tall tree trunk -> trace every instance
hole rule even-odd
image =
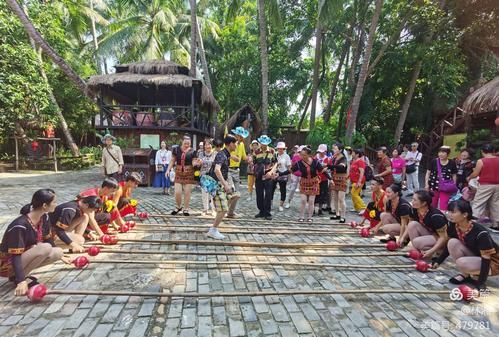
[[[399,142],[401,137],[407,116],[408,112],[419,76],[424,61],[420,58],[416,63],[414,67],[408,89],[403,103],[394,137],[395,143]],[[423,48],[430,43],[434,36],[435,31],[431,30],[425,37],[422,44]],[[446,4],[446,0],[439,0],[438,2],[440,9],[444,9]]]
[[[29,39],[32,47],[36,54],[37,54],[37,58],[40,74],[44,82],[47,86],[49,94],[49,98],[53,105],[54,105],[56,114],[61,123],[61,128],[63,132],[66,141],[74,156],[79,156],[80,154],[79,149],[77,145],[74,141],[64,116],[53,93],[53,91],[46,74],[43,66],[42,49],[37,47],[33,39],[30,37]],[[28,11],[25,3],[23,3],[23,11],[29,19]]]
[[[268,104],[269,106],[268,97],[269,86],[268,71],[268,61],[267,38],[267,24],[265,14],[265,0],[258,0],[258,12],[259,34],[260,53],[261,67],[261,80],[262,100],[261,109],[263,128],[263,132],[266,133],[268,132]]]
[[[347,54],[350,47],[350,42],[351,41],[347,40],[344,45],[342,53],[340,57],[339,63],[337,67],[331,88],[331,90],[324,112],[323,118],[326,123],[330,121],[332,105],[333,104],[342,68]]]
[[[53,93],[52,87],[51,87],[46,74],[43,68],[42,50],[39,47],[38,52],[38,58],[40,69],[40,73],[44,81],[49,88],[49,97],[51,101],[55,108],[56,115],[57,115],[60,122],[60,125],[65,139],[74,157],[75,156],[79,156],[80,152],[78,147],[73,138],[70,130],[64,116],[58,103]]]
[[[395,134],[394,139],[397,145],[400,139],[405,122],[415,89],[418,78],[423,64],[422,60],[418,60],[415,66],[414,66],[412,74],[407,93],[406,93],[400,114]]]
[[[65,74],[86,96],[91,97],[89,93],[86,89],[86,84],[80,76],[65,62],[63,58],[59,56],[55,50],[47,43],[33,25],[22,9],[17,0],[6,0],[7,4],[13,12],[19,19],[30,38],[34,40],[37,45],[40,46],[43,51]]]
[[[311,103],[310,126],[311,130],[315,128],[316,110],[318,92],[319,84],[319,72],[321,60],[321,48],[323,32],[319,18],[317,18],[316,30],[315,35],[316,42],[315,47],[315,56],[313,74],[312,99]]]
[[[404,16],[401,21],[398,28],[387,40],[382,46],[379,51],[373,62],[371,62],[368,69],[367,76],[369,77],[370,75],[381,60],[385,53],[388,48],[399,39],[400,35],[404,28],[407,22],[407,21],[412,14],[412,10],[409,10]]]
[[[378,23],[382,10],[383,0],[376,0],[375,6],[375,10],[372,17],[366,49],[364,55],[364,59],[361,67],[354,97],[352,101],[352,110],[348,121],[346,135],[346,139],[349,144],[351,143],[353,134],[355,127],[361,99],[363,92],[364,86],[366,79],[375,36]]]
[[[190,43],[191,41],[190,56],[190,76],[195,78],[196,76],[196,56],[197,34],[197,11],[196,0],[190,0],[191,18],[191,36]]]
[[[201,60],[201,64],[202,64],[205,82],[205,83],[211,92],[212,90],[212,86],[208,67],[204,45],[200,30],[198,21],[196,19],[197,28],[196,26],[197,30],[198,46]]]
[[[98,42],[96,28],[95,20],[92,15],[91,20],[91,26],[92,38],[94,46],[95,52],[95,61],[97,66],[97,70],[99,74],[102,74],[102,69],[101,60],[97,53],[98,47],[99,47]],[[93,0],[89,0],[89,5],[91,10],[93,11],[94,9]]]

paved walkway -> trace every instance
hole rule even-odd
[[[138,336],[367,336],[490,336],[499,334],[498,277],[490,281],[491,294],[469,304],[451,301],[448,295],[419,295],[405,294],[254,296],[171,299],[163,298],[76,296],[47,296],[41,303],[31,304],[24,298],[14,298],[12,285],[0,279],[0,336]],[[313,257],[206,255],[143,255],[101,254],[93,260],[116,259],[152,260],[241,261],[241,265],[163,265],[93,263],[85,270],[77,270],[59,263],[39,270],[36,274],[49,288],[66,289],[179,292],[302,290],[389,288],[395,289],[446,290],[453,288],[446,280],[455,274],[451,260],[439,271],[423,274],[413,270],[360,270],[337,268],[308,268],[291,265],[250,265],[255,261],[366,264],[411,264],[410,260],[400,256],[369,256],[373,252],[387,252],[382,248],[328,248],[321,251],[303,250],[299,252],[322,253],[365,253],[365,257]],[[37,188],[50,187],[57,191],[59,203],[69,200],[84,188],[99,184],[100,177],[97,170],[52,174],[0,174],[0,234]],[[355,234],[323,233],[289,234],[281,230],[279,234],[253,233],[227,233],[227,241],[321,243],[379,243],[375,238],[365,239]],[[115,249],[137,249],[161,252],[180,250],[211,252],[255,251],[264,252],[297,252],[292,249],[191,245],[160,245],[149,243],[120,243]],[[173,208],[173,197],[162,196],[159,189],[139,188],[136,193],[142,209],[152,213],[169,213]],[[139,230],[119,236],[127,238],[207,240],[202,232],[168,232],[158,227],[156,232]],[[246,201],[247,195],[243,193],[239,208],[240,220],[226,224],[257,227],[263,223],[252,221],[256,210],[254,203]],[[147,222],[151,224],[168,223],[172,225],[210,225],[205,219],[181,218],[150,218]],[[290,210],[274,213],[274,220],[297,220],[296,201]],[[193,213],[200,210],[201,198],[198,190],[193,197]],[[283,227],[290,224],[274,222],[270,225]],[[352,212],[349,221],[356,218]]]

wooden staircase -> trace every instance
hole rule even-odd
[[[464,128],[466,117],[464,111],[461,107],[456,107],[451,110],[437,122],[433,129],[428,133],[424,139],[421,139],[421,146],[422,144],[421,152],[427,154],[431,154],[435,152],[443,143],[444,136],[455,133],[460,131],[464,131],[463,126]]]

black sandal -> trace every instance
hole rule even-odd
[[[188,210],[184,210],[183,213],[184,216],[190,216],[190,214]]]
[[[389,237],[378,240],[382,243],[388,243],[390,241],[396,241],[396,238],[395,238],[391,236],[389,236]]]
[[[459,274],[449,279],[449,281],[451,284],[460,285],[458,284],[469,283],[473,281],[473,279],[469,276],[465,276],[461,274]],[[457,279],[460,275],[462,278],[462,280]]]
[[[38,280],[37,278],[32,276],[29,276],[25,278],[29,279],[33,280],[32,281],[28,283],[28,288],[30,288],[38,284],[39,284]]]
[[[346,221],[346,219],[345,218],[341,218],[340,216],[339,223],[345,223]]]
[[[182,211],[182,207],[178,208],[175,209],[175,210],[171,212],[171,215],[176,215],[180,212]]]

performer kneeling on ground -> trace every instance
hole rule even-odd
[[[63,252],[61,248],[53,247],[48,243],[43,243],[43,233],[48,230],[49,222],[47,212],[53,212],[56,206],[56,196],[54,191],[50,189],[40,189],[34,193],[30,204],[23,207],[20,211],[21,215],[11,223],[10,223],[5,232],[0,247],[0,276],[9,278],[9,280],[16,283],[15,295],[20,296],[25,295],[28,289],[38,283],[36,278],[28,275],[35,269],[52,263],[61,260],[69,265],[70,261],[68,257],[63,257]],[[30,284],[25,280],[30,279]]]
[[[89,226],[97,233],[98,237],[90,233],[90,238],[95,239],[100,238],[106,232],[109,225],[116,220],[120,219],[118,210],[116,208],[112,200],[112,196],[117,190],[119,185],[116,179],[112,178],[105,178],[100,188],[99,187],[88,189],[82,192],[77,197],[77,201],[88,196],[96,196],[100,198],[103,206],[100,211],[93,214],[89,214]]]
[[[237,146],[237,141],[235,137],[231,136],[227,136],[224,140],[225,148],[217,154],[210,170],[209,175],[218,182],[219,186],[213,198],[213,202],[217,213],[213,225],[208,232],[207,235],[212,238],[221,240],[225,238],[219,231],[218,227],[224,217],[226,212],[228,212],[232,205],[240,198],[236,191],[233,193],[232,187],[228,180],[229,174],[229,166],[230,152],[235,150]]]
[[[311,156],[312,150],[308,147],[304,147],[301,151],[301,160],[293,164],[291,168],[292,172],[300,171],[301,173],[300,185],[301,199],[300,215],[299,222],[304,222],[305,209],[307,209],[307,222],[312,222],[312,218],[314,210],[314,204],[315,198],[320,192],[320,179],[318,175],[319,173],[323,172],[329,175],[327,172],[327,167],[322,167],[322,166],[317,159]]]
[[[123,221],[122,218],[130,214],[135,214],[137,207],[138,203],[136,199],[132,199],[132,194],[133,190],[139,186],[142,182],[142,177],[137,172],[133,172],[127,176],[125,180],[119,183],[119,187],[113,195],[113,201],[114,205],[116,205],[119,212],[120,220]]]
[[[372,197],[372,201],[368,203],[363,215],[364,218],[360,224],[363,225],[366,220],[369,221],[370,224],[365,227],[367,228],[375,228],[377,232],[379,227],[377,227],[381,220],[381,215],[384,211],[387,200],[385,192],[382,188],[383,182],[383,178],[377,177],[379,178],[374,178],[371,182]]]
[[[489,275],[493,276],[499,274],[499,251],[498,246],[491,237],[489,231],[480,224],[472,222],[472,209],[470,203],[464,200],[458,200],[449,204],[450,216],[451,221],[447,230],[449,239],[446,246],[440,256],[433,261],[432,268],[436,269],[450,254],[461,274],[451,278],[449,282],[455,284],[470,283],[481,289],[485,288],[485,284]],[[474,280],[471,275],[478,275],[478,279]]]
[[[90,217],[94,215],[95,211],[102,208],[102,200],[97,196],[89,196],[81,199],[68,202],[61,204],[56,207],[54,212],[49,213],[49,217],[51,226],[51,232],[54,234],[67,245],[68,245],[73,252],[77,253],[81,253],[85,252],[85,248],[81,246],[85,243],[84,233],[88,225]],[[52,235],[48,242],[55,246],[54,238]]]
[[[385,193],[387,200],[384,212],[380,215],[381,222],[372,229],[373,233],[377,233],[380,228],[384,233],[390,235],[386,238],[379,241],[386,244],[389,241],[396,241],[400,246],[404,246],[408,244],[407,235],[407,228],[412,210],[411,204],[402,197],[402,187],[398,184],[392,184],[386,189]],[[400,236],[397,242],[396,235],[400,235]]]
[[[420,190],[415,193],[412,200],[413,209],[411,213],[411,221],[406,232],[402,234],[400,240],[404,240],[408,234],[414,248],[423,252],[423,258],[431,258],[433,254],[443,249],[448,240],[447,233],[448,220],[440,210],[431,206],[432,202],[432,196],[431,192],[424,190]]]

